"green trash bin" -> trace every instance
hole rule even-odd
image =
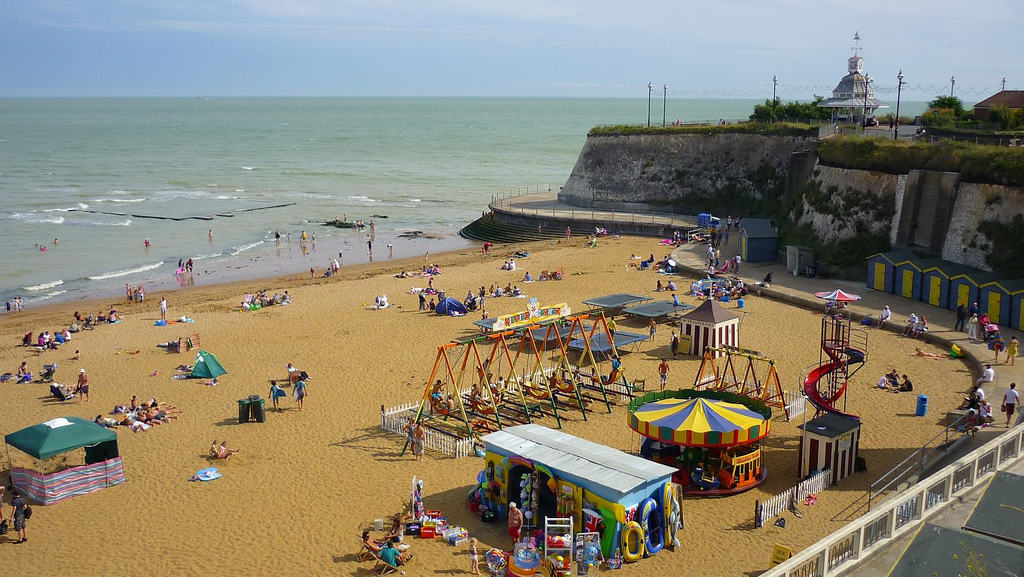
[[[265,400],[257,395],[253,395],[249,397],[249,400],[251,420],[260,423],[265,422]]]
[[[250,411],[251,407],[251,403],[249,399],[238,399],[238,422],[241,424],[248,422],[250,418],[251,413]]]

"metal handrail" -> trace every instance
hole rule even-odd
[[[870,511],[871,504],[873,497],[881,494],[887,490],[895,483],[900,482],[903,478],[904,474],[912,472],[916,470],[919,473],[923,473],[925,466],[926,451],[929,450],[929,445],[940,437],[944,437],[943,445],[949,443],[949,435],[950,431],[956,429],[962,422],[966,420],[967,415],[963,415],[957,419],[934,437],[912,453],[902,461],[882,475],[869,485],[868,492],[868,511]],[[901,472],[898,475],[876,490],[876,485],[892,473],[910,461],[915,460],[920,456],[920,463]]]

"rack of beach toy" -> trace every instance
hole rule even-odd
[[[670,480],[677,469],[536,424],[527,424],[502,429],[480,438],[485,447],[485,468],[477,475],[477,483],[468,495],[469,509],[480,516],[481,522],[492,523],[508,519],[514,503],[522,522],[517,541],[511,551],[489,550],[486,557],[491,575],[520,577],[538,574],[548,576],[585,575],[600,568],[617,569],[624,562],[631,563],[658,554],[669,544],[673,550],[681,546],[676,533],[682,526],[681,489]]]

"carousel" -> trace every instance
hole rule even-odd
[[[673,481],[681,485],[685,495],[722,496],[743,492],[765,481],[767,470],[762,464],[761,442],[770,432],[771,408],[757,400],[730,393],[711,391],[681,390],[650,393],[631,402],[628,414],[629,426],[643,437],[640,452],[642,457],[676,468]]]

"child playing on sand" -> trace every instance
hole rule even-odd
[[[473,575],[480,575],[479,566],[479,557],[477,543],[477,538],[470,538],[469,543],[469,554],[470,568]]]

